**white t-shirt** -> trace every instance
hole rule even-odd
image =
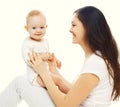
[[[45,39],[44,38],[40,41],[36,41],[29,38],[25,38],[24,42],[23,40],[22,51],[22,56],[25,62],[26,62],[27,68],[27,77],[28,79],[31,83],[36,82],[37,73],[27,64],[28,58],[29,60],[28,53],[31,53],[33,49],[35,52],[41,53],[44,52],[49,52],[49,48],[48,41]]]
[[[108,107],[110,105],[112,98],[111,100],[111,95],[113,87],[113,81],[111,77],[109,76],[108,72],[107,67],[103,59],[100,57],[94,54],[92,54],[89,58],[84,64],[83,68],[82,69],[77,76],[76,80],[79,76],[80,75],[84,73],[91,73],[96,75],[100,79],[99,83],[93,90],[83,103],[79,105],[81,106],[78,107]]]

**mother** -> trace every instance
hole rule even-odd
[[[45,65],[46,65],[44,61],[42,61],[41,56],[33,52],[30,56],[29,65],[34,68],[39,75],[38,79],[38,83],[42,78],[43,84],[46,88],[47,89],[45,89],[41,87],[37,87],[33,89],[31,85],[25,78],[21,77],[17,78],[5,89],[3,93],[0,94],[0,107],[16,107],[17,103],[22,99],[24,99],[30,106],[31,107],[56,107],[54,106],[61,107],[107,107],[109,106],[111,101],[114,100],[118,99],[120,95],[120,75],[119,54],[117,46],[117,45],[112,35],[109,27],[104,16],[100,10],[95,7],[91,6],[86,6],[75,11],[73,15],[72,24],[70,31],[72,33],[73,37],[73,38],[72,42],[80,45],[83,49],[85,53],[85,57],[84,64],[78,75],[75,82],[71,84],[62,77],[59,73],[56,67],[55,58],[54,54],[53,56],[52,54],[53,60],[49,61],[48,62],[51,71],[51,74],[48,70]]]
[[[63,77],[59,75],[55,66],[52,62],[50,62],[54,68],[53,71],[57,73],[58,73],[57,83],[53,81],[53,80],[49,74],[47,68],[46,70],[45,64],[41,59],[40,55],[38,55],[35,53],[31,54],[29,63],[38,73],[42,79],[53,101],[57,107],[107,107],[109,106],[112,99],[115,100],[120,97],[120,76],[119,55],[116,43],[112,35],[109,27],[104,16],[101,11],[96,8],[91,6],[87,6],[79,9],[75,11],[73,17],[72,22],[72,26],[70,30],[73,36],[73,43],[80,44],[83,49],[85,53],[85,57],[84,64],[81,71],[79,73],[78,78],[76,78],[76,80],[73,85],[68,83]],[[57,84],[58,88],[56,86]]]

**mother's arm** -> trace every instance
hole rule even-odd
[[[55,57],[53,53],[42,53],[40,54],[36,53],[36,55],[40,55],[42,60],[47,62],[48,64],[49,72],[50,70],[49,74],[52,78],[54,82],[62,92],[67,93],[71,87],[73,85],[70,83],[65,79],[64,78],[58,71],[58,70],[56,69],[61,67],[61,61],[60,61]],[[46,87],[41,77],[40,76],[39,74],[37,77],[37,82],[41,85],[39,86]]]
[[[99,79],[96,75],[92,74],[84,74],[80,76],[76,82],[72,87],[68,88],[67,93],[68,94],[65,94],[58,89],[52,78],[49,74],[49,72],[45,65],[45,64],[42,60],[40,56],[35,56],[35,54],[34,52],[31,56],[30,54],[30,59],[29,63],[41,77],[44,82],[45,85],[48,90],[48,91],[50,95],[57,107],[75,107],[79,106],[79,104],[83,102],[94,88],[96,87],[99,81]],[[61,76],[59,77],[63,79],[63,81],[62,79],[64,85],[66,85],[67,84],[69,86],[66,81]]]
[[[58,85],[58,87],[63,93],[67,93],[70,89],[72,86],[72,84],[68,81],[58,72],[57,68],[59,68],[60,66],[58,67],[59,63],[61,65],[61,62],[55,57],[53,53],[51,55],[51,59],[53,60],[48,60],[48,64],[49,66],[50,76],[51,76],[53,80],[56,85],[57,87]]]

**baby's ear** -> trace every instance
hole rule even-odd
[[[28,26],[26,25],[24,27],[28,32]]]
[[[46,29],[48,26],[49,25],[46,25]]]

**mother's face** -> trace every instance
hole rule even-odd
[[[74,14],[73,16],[71,25],[72,25],[70,29],[70,31],[72,34],[73,38],[72,39],[72,43],[76,43],[82,45],[83,44],[85,39],[84,40],[85,36],[85,29],[81,21],[78,19],[77,14]]]

